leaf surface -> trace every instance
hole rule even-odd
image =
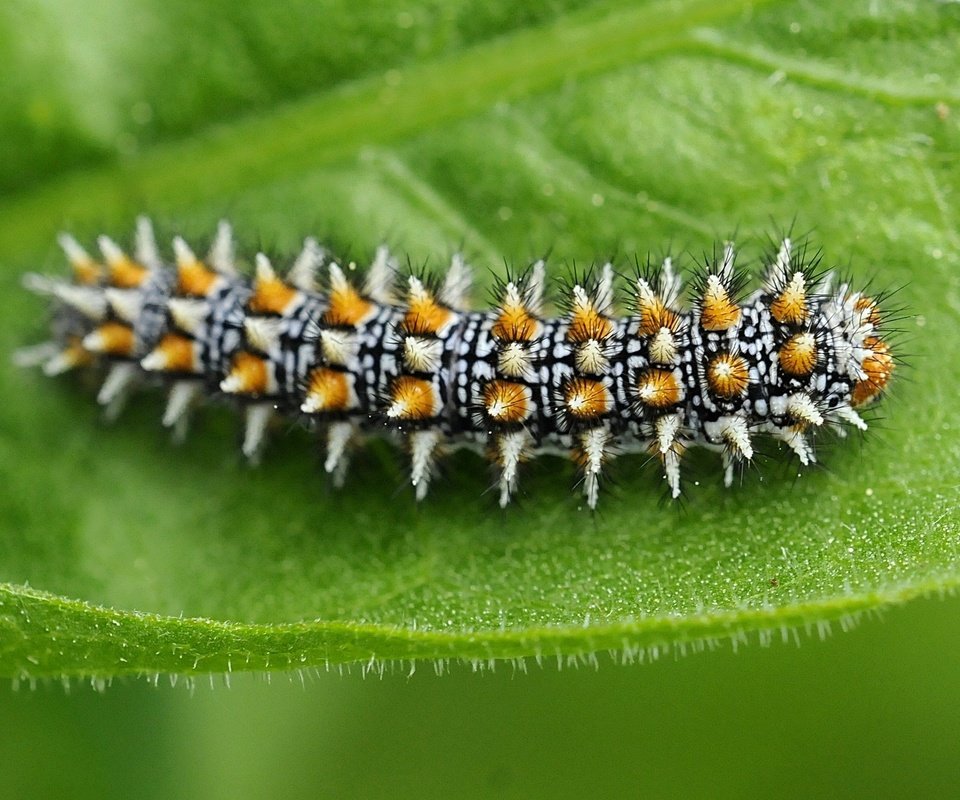
[[[394,26],[356,2],[330,12],[327,31],[351,30],[348,52],[323,59],[302,33],[311,16],[188,17],[189,3],[124,3],[120,30],[196,25],[182,42],[208,32],[209,58],[180,53],[185,70],[165,81],[178,42],[153,39],[136,51],[78,27],[72,47],[80,66],[67,76],[19,46],[8,9],[0,45],[21,69],[21,83],[0,83],[0,92],[15,99],[0,116],[20,164],[0,175],[0,284],[6,300],[0,340],[2,353],[43,337],[43,305],[18,287],[20,273],[62,270],[52,237],[64,225],[81,238],[122,233],[142,210],[201,244],[224,214],[234,220],[249,261],[257,248],[291,254],[305,234],[318,234],[362,262],[383,237],[417,262],[440,266],[459,242],[488,274],[553,248],[555,264],[659,252],[669,244],[699,255],[736,229],[749,255],[781,227],[813,228],[827,262],[899,294],[905,367],[868,436],[821,445],[823,467],[802,473],[772,446],[734,490],[724,491],[713,454],[692,455],[683,504],[666,505],[657,469],[640,458],[622,458],[596,516],[581,508],[571,465],[542,458],[524,475],[522,502],[505,512],[496,509],[486,465],[471,454],[454,455],[428,501],[417,508],[405,486],[403,458],[375,442],[356,459],[346,489],[336,493],[323,479],[316,442],[300,429],[277,436],[260,468],[250,469],[237,456],[237,422],[225,408],[208,408],[185,446],[173,447],[158,428],[161,398],[145,395],[113,426],[103,426],[84,380],[51,381],[2,361],[0,596],[0,673],[17,677],[288,668],[349,661],[577,656],[605,649],[634,656],[758,631],[766,639],[957,585],[958,575],[957,315],[960,310],[960,239],[956,207],[960,168],[960,52],[960,9],[950,4],[861,2],[825,9],[802,3],[710,2],[555,4],[513,19],[507,5],[460,3],[447,13],[390,7]],[[53,25],[39,13],[20,25]]]

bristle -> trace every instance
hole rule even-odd
[[[14,365],[23,368],[31,368],[41,366],[46,362],[55,357],[61,352],[62,346],[58,341],[47,341],[40,343],[20,348],[14,351],[12,358]]]
[[[287,274],[286,280],[292,286],[306,292],[317,292],[317,273],[326,260],[327,253],[314,238],[308,237],[304,242],[301,252]]]
[[[747,391],[749,384],[749,365],[745,358],[729,353],[721,353],[710,360],[707,365],[706,372],[707,381],[710,389],[717,397],[729,400],[733,398],[743,396]]]
[[[778,322],[786,324],[800,324],[806,321],[809,315],[807,304],[808,294],[806,278],[802,271],[796,271],[771,303],[771,315]]]
[[[676,442],[682,423],[682,418],[680,414],[674,413],[661,416],[657,418],[656,431],[656,439],[660,454],[665,454],[673,448]]]
[[[574,378],[565,385],[563,392],[564,409],[569,416],[577,420],[596,420],[604,416],[612,409],[612,396],[602,381],[583,378]]]
[[[453,256],[437,298],[439,302],[452,309],[462,311],[467,310],[469,303],[469,293],[473,282],[472,271],[462,255],[458,253]]]
[[[176,236],[173,240],[173,246],[177,267],[192,264],[198,261],[193,251],[182,237]]]
[[[135,259],[152,271],[160,271],[164,265],[157,244],[151,221],[145,216],[139,216],[136,220],[135,249]]]
[[[335,329],[322,329],[318,334],[322,358],[326,363],[345,366],[350,366],[356,357],[359,346],[357,336],[351,332]]]
[[[525,281],[525,302],[531,314],[535,316],[542,314],[546,287],[546,260],[540,259],[533,264]]]
[[[681,379],[677,371],[661,369],[650,369],[644,371],[639,377],[636,384],[636,396],[642,405],[651,409],[667,409],[679,403],[685,397]]]
[[[670,450],[662,454],[662,460],[665,478],[666,478],[672,499],[677,499],[681,494],[680,471],[680,455],[673,450]]]
[[[403,358],[405,367],[412,372],[422,373],[427,372],[435,372],[440,368],[443,345],[442,340],[416,336],[405,336],[403,342]]]
[[[864,431],[868,430],[868,425],[852,407],[846,405],[842,405],[836,409],[834,413],[836,413],[840,419],[852,425],[859,430]]]
[[[764,287],[767,292],[772,294],[781,291],[789,283],[792,251],[792,240],[787,236],[782,241],[776,255],[768,269],[764,281]]]
[[[750,438],[747,422],[743,416],[735,415],[719,419],[719,439],[727,445],[728,450],[738,458],[748,460],[753,457],[753,450]]]
[[[610,262],[605,262],[601,268],[599,278],[594,293],[599,313],[609,316],[614,313],[614,275],[613,264]]]
[[[185,332],[192,334],[197,334],[210,313],[210,306],[206,301],[173,297],[168,302],[167,306],[170,317],[174,325]]]
[[[878,337],[868,337],[863,341],[861,368],[862,376],[854,388],[851,403],[854,408],[869,404],[881,394],[889,381],[895,366],[890,350],[889,345]]]
[[[93,355],[84,348],[79,340],[75,338],[71,341],[63,343],[52,341],[17,349],[13,355],[13,362],[16,366],[26,368],[41,367],[45,375],[50,377],[62,374],[76,368],[89,365],[93,362]]]
[[[720,264],[717,273],[723,283],[728,286],[732,283],[734,275],[734,267],[736,256],[736,250],[733,242],[724,242],[723,256]]]
[[[496,424],[507,424],[523,422],[530,417],[534,410],[532,394],[528,386],[521,383],[512,382],[498,379],[494,379],[486,383],[483,392],[483,409],[491,421]]]
[[[218,225],[215,237],[208,256],[209,265],[218,273],[229,278],[237,278],[238,274],[235,258],[235,247],[232,227],[227,221],[221,220]]]
[[[105,317],[108,306],[106,298],[102,292],[84,287],[65,284],[55,284],[52,289],[52,294],[59,300],[92,320],[100,320]]]
[[[569,322],[566,339],[573,345],[576,371],[581,376],[603,376],[610,370],[611,338],[614,332],[614,325],[611,318],[613,299],[613,273],[611,264],[605,264],[600,271],[600,277],[594,282],[579,282],[574,285],[571,292]]]
[[[126,289],[110,288],[105,289],[104,294],[111,311],[118,317],[126,322],[133,323],[140,317],[143,301],[143,297],[138,291]]]
[[[571,342],[582,343],[590,340],[603,341],[612,334],[613,328],[611,320],[604,314],[608,304],[604,303],[605,297],[598,295],[596,286],[592,292],[582,285],[576,284],[572,290],[570,321],[567,338]]]
[[[252,349],[268,355],[280,347],[281,326],[278,319],[268,317],[247,317],[244,321],[244,333],[246,342]]]
[[[363,290],[363,294],[368,297],[374,302],[383,305],[395,304],[394,288],[395,278],[397,271],[397,265],[393,260],[386,246],[381,245],[376,251],[374,259],[366,275]]]

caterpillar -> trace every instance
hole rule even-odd
[[[763,434],[786,445],[804,466],[815,462],[814,435],[868,427],[858,410],[881,397],[895,368],[879,299],[855,290],[820,267],[821,257],[788,238],[778,239],[765,257],[760,288],[744,297],[747,280],[732,243],[724,243],[696,269],[687,305],[672,258],[636,264],[628,313],[618,316],[614,310],[615,274],[610,262],[570,278],[557,304],[561,314],[545,315],[546,265],[542,259],[499,280],[490,310],[468,311],[471,269],[457,254],[442,278],[402,271],[384,246],[359,278],[354,264],[342,265],[312,238],[282,277],[264,254],[257,254],[252,279],[238,270],[232,227],[221,221],[208,256],[200,259],[181,237],[174,238],[172,264],[162,258],[149,220],[140,217],[132,256],[106,236],[99,237],[99,261],[66,233],[58,239],[73,269],[72,281],[28,273],[24,286],[53,300],[51,341],[22,352],[20,362],[41,365],[48,375],[100,364],[106,374],[97,398],[113,418],[136,385],[154,382],[170,386],[162,422],[182,438],[192,407],[214,394],[234,398],[245,413],[242,453],[256,460],[272,420],[284,417],[312,421],[326,436],[324,468],[341,485],[352,448],[370,433],[388,434],[403,441],[410,454],[410,478],[417,500],[425,498],[440,453],[460,446],[483,452],[495,466],[501,507],[516,494],[521,464],[541,453],[561,453],[577,462],[587,505],[595,509],[606,463],[621,453],[640,452],[659,459],[670,497],[681,495],[681,457],[692,446],[720,451],[726,486],[754,456],[754,438]]]

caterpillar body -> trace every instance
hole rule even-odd
[[[22,353],[21,362],[40,363],[48,375],[102,363],[107,374],[97,397],[112,417],[138,383],[163,381],[171,387],[162,423],[183,436],[191,407],[215,393],[238,399],[245,415],[244,455],[255,460],[273,418],[285,416],[317,422],[326,439],[325,469],[342,483],[351,448],[371,431],[400,437],[410,452],[410,479],[418,500],[425,497],[439,454],[459,446],[481,450],[495,465],[501,506],[516,493],[521,463],[543,452],[569,454],[579,467],[588,506],[595,508],[605,465],[617,454],[639,452],[658,457],[670,496],[680,496],[681,456],[689,446],[719,450],[728,487],[737,468],[753,459],[755,436],[768,435],[785,444],[805,466],[815,460],[813,438],[819,431],[867,427],[857,410],[879,398],[895,369],[878,300],[834,280],[804,248],[785,238],[766,257],[760,288],[741,300],[746,275],[735,266],[735,247],[727,242],[698,269],[688,306],[681,302],[682,285],[670,258],[636,270],[629,313],[618,317],[614,309],[614,270],[610,263],[571,280],[558,304],[562,314],[545,316],[546,267],[542,259],[500,281],[492,309],[468,311],[471,269],[456,255],[443,278],[401,274],[384,246],[359,280],[311,238],[283,277],[261,253],[252,279],[237,270],[231,226],[221,222],[208,257],[200,259],[181,237],[173,240],[173,263],[163,260],[149,222],[140,217],[132,257],[106,236],[97,240],[103,259],[95,259],[69,234],[59,238],[74,271],[70,281],[30,274],[25,286],[53,298],[52,340]]]

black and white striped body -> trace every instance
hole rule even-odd
[[[441,452],[463,446],[486,452],[500,470],[500,503],[506,503],[517,487],[519,464],[542,453],[568,453],[580,467],[589,506],[595,506],[603,467],[614,456],[637,451],[659,457],[672,496],[680,494],[679,463],[685,448],[700,446],[722,451],[728,484],[735,467],[753,458],[752,438],[765,433],[785,443],[805,463],[815,460],[810,437],[822,428],[866,427],[854,409],[880,395],[894,366],[881,336],[877,302],[843,286],[833,290],[786,242],[768,259],[763,288],[740,303],[732,247],[702,269],[694,302],[684,309],[671,263],[637,276],[633,313],[615,315],[613,273],[609,265],[571,287],[563,315],[543,314],[545,271],[542,261],[503,285],[498,308],[470,312],[464,306],[470,272],[458,258],[440,286],[414,276],[398,283],[395,266],[382,248],[360,287],[310,239],[289,275],[280,278],[262,255],[252,281],[235,270],[230,229],[223,225],[209,259],[202,261],[178,238],[175,265],[165,265],[144,222],[140,223],[136,261],[107,240],[103,267],[68,237],[64,245],[80,277],[72,285],[32,275],[27,285],[56,299],[49,372],[101,358],[111,367],[99,400],[111,407],[147,373],[167,377],[173,386],[164,423],[182,429],[190,405],[216,392],[242,399],[248,421],[243,452],[255,457],[273,418],[312,419],[328,438],[327,470],[342,479],[350,447],[365,434],[394,431],[409,442],[418,498],[423,496]],[[324,264],[331,274],[328,288],[315,279]]]

